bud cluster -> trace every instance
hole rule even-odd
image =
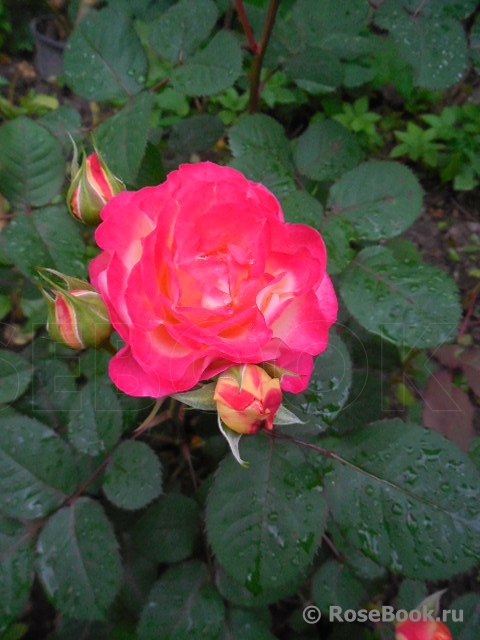
[[[52,339],[73,349],[81,349],[89,347],[99,348],[110,338],[112,330],[107,309],[100,295],[88,282],[67,276],[52,269],[43,269],[38,272],[49,287],[41,290],[47,304],[48,314],[47,330]],[[52,280],[52,276],[61,279],[62,283],[56,283]]]

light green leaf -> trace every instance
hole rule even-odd
[[[350,221],[361,239],[374,240],[395,236],[408,228],[415,220],[421,211],[423,191],[417,179],[409,169],[397,163],[382,161],[371,161],[362,164],[342,176],[339,181],[332,186],[328,199],[327,208],[330,214]]]
[[[279,425],[302,424],[302,420],[301,420],[293,413],[282,404],[279,408],[275,415],[274,424]]]
[[[180,0],[157,19],[153,25],[150,39],[150,43],[156,52],[162,57],[174,62],[182,62],[192,54],[209,35],[217,20],[218,12],[216,4],[211,0],[196,0],[195,4],[188,0]]]
[[[4,124],[0,129],[0,147],[2,151],[0,159],[0,191],[12,205],[22,207],[36,207],[48,204],[59,192],[65,177],[65,164],[62,154],[60,145],[46,128],[27,118],[21,117]]]
[[[221,433],[227,441],[230,448],[231,452],[235,459],[238,464],[245,468],[249,467],[248,466],[248,462],[242,459],[239,450],[239,442],[242,436],[243,435],[231,429],[223,423],[219,414],[217,417],[218,426]]]
[[[0,419],[0,512],[15,518],[34,519],[47,515],[62,504],[74,490],[78,481],[78,475],[75,460],[69,447],[55,432],[35,420],[21,416]]]
[[[67,507],[62,508],[50,518],[39,537],[37,545],[37,568],[38,574],[49,597],[55,606],[64,616],[81,620],[99,620],[103,619],[120,586],[121,568],[118,546],[112,526],[100,505],[89,498],[80,498]]]
[[[121,508],[134,510],[144,507],[160,494],[162,490],[162,474],[160,462],[153,450],[144,442],[132,440],[123,441],[114,452],[105,473],[103,488],[104,493],[112,503]]]
[[[201,388],[175,394],[171,394],[173,398],[185,404],[190,407],[201,410],[210,411],[216,411],[216,403],[213,399],[216,385],[216,382],[212,382],[203,385]]]
[[[326,496],[332,516],[338,524],[350,547],[358,549],[367,557],[394,572],[418,579],[440,580],[468,570],[480,560],[480,478],[472,463],[451,443],[433,431],[397,420],[380,423],[330,441],[321,443],[346,462],[331,461],[325,479]]]
[[[97,146],[110,170],[127,184],[134,184],[146,149],[150,114],[153,107],[154,97],[149,93],[143,92],[131,100],[119,111],[113,116],[102,122],[95,131],[95,138]]]
[[[401,261],[397,259],[392,251],[386,247],[374,246],[362,250],[341,275],[340,284],[340,291],[350,313],[368,330],[397,345],[418,348],[440,345],[453,337],[461,315],[458,290],[453,280],[436,267],[406,258]]]
[[[172,86],[180,92],[188,96],[208,96],[225,90],[233,85],[242,72],[242,54],[238,42],[231,33],[224,31],[219,31],[206,47],[187,60],[184,65],[176,67],[171,74]]]
[[[2,319],[11,311],[12,307],[12,301],[10,295],[0,294],[0,319]]]
[[[207,567],[198,561],[191,561],[167,569],[152,589],[141,615],[137,632],[138,640],[158,640],[160,628],[163,640],[182,640],[187,637],[193,640],[202,640],[206,638],[215,638],[220,631],[225,615],[223,603],[220,596],[211,582]]]
[[[146,55],[132,23],[126,16],[111,9],[107,8],[100,11],[91,11],[77,26],[67,45],[64,55],[64,73],[68,83],[73,92],[88,100],[115,100],[130,97],[140,92],[146,82],[147,64]]]
[[[302,174],[317,181],[333,181],[360,163],[363,158],[363,153],[354,135],[337,122],[329,120],[327,121],[319,121],[312,123],[298,139],[294,153],[294,158],[297,169]]]
[[[207,500],[206,522],[209,542],[218,560],[233,579],[255,594],[261,594],[291,583],[310,563],[321,540],[326,518],[325,506],[316,478],[316,472],[306,460],[302,451],[290,445],[258,435],[245,438],[243,449],[245,456],[249,461],[249,469],[242,468],[231,458],[227,457],[221,464],[217,472]]]

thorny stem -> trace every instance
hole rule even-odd
[[[263,62],[267,47],[275,22],[277,12],[280,4],[280,0],[270,0],[263,30],[259,43],[256,42],[252,30],[245,12],[242,0],[235,0],[235,3],[239,18],[249,43],[249,49],[253,54],[252,67],[250,73],[250,84],[249,113],[252,114],[258,111],[260,92],[260,79]]]

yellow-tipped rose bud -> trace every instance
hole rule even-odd
[[[125,189],[124,183],[114,176],[99,153],[96,152],[84,158],[79,169],[75,158],[73,159],[72,170],[73,178],[67,194],[67,205],[70,212],[74,217],[84,223],[96,226],[101,222],[100,213],[104,205],[116,195]]]
[[[224,424],[232,430],[241,434],[253,434],[263,426],[267,429],[272,430],[274,417],[282,402],[282,395],[279,378],[272,378],[259,366],[250,364],[231,367],[219,376],[216,386],[214,396],[219,416]]]
[[[395,640],[452,640],[451,634],[447,626],[441,621],[419,619],[421,620],[411,620],[409,619],[397,625],[395,633]]]
[[[103,345],[110,337],[112,330],[107,309],[100,295],[88,282],[66,276],[50,269],[42,270],[63,279],[65,285],[58,285],[42,272],[40,274],[49,285],[49,290],[41,289],[47,303],[48,311],[47,331],[52,339],[73,349],[81,349],[89,347],[97,348]]]

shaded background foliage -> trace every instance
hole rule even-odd
[[[63,73],[46,97],[35,93],[14,100],[15,78],[5,81],[0,132],[0,187],[5,211],[0,239],[0,308],[3,323],[0,380],[0,627],[3,638],[40,637],[25,605],[52,612],[43,635],[53,638],[159,638],[234,638],[316,638],[320,628],[303,623],[301,611],[312,602],[326,614],[331,603],[352,609],[390,604],[411,610],[436,583],[462,585],[447,597],[450,609],[464,609],[464,622],[450,623],[456,638],[477,638],[480,596],[468,587],[477,577],[479,553],[479,445],[470,430],[462,448],[421,425],[447,413],[453,431],[464,428],[459,407],[478,405],[479,337],[470,323],[478,316],[478,269],[471,268],[472,286],[462,300],[455,281],[439,267],[426,263],[412,242],[402,236],[421,214],[424,193],[418,175],[450,182],[458,189],[473,189],[480,175],[476,102],[451,104],[455,90],[475,95],[479,32],[475,2],[391,0],[369,4],[363,0],[285,0],[280,5],[262,65],[257,48],[275,2],[245,1],[250,37],[229,0],[137,1],[107,0],[75,26],[65,47]],[[277,438],[259,434],[241,441],[242,456],[251,463],[246,471],[227,454],[213,415],[192,412],[168,402],[153,416],[154,400],[127,398],[112,387],[107,374],[108,355],[102,352],[73,352],[49,341],[44,329],[46,312],[38,288],[37,265],[83,278],[96,249],[91,234],[68,216],[64,202],[71,139],[90,147],[91,135],[112,170],[132,189],[158,183],[181,162],[210,159],[231,165],[271,189],[280,200],[288,221],[309,224],[320,230],[328,247],[329,268],[341,300],[341,314],[327,351],[319,357],[308,390],[286,399],[286,405],[305,421],[301,426],[277,428]],[[320,629],[329,637],[392,638],[393,627],[326,625]],[[13,2],[2,6],[0,29],[7,49],[14,53],[11,29],[26,25]],[[79,3],[71,2],[69,18],[73,20]],[[41,11],[41,3],[31,3],[32,15]]]

